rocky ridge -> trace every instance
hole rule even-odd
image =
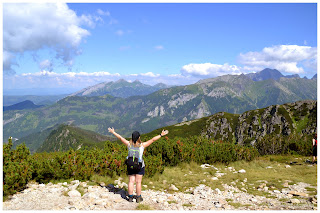
[[[247,182],[245,175],[246,171],[242,169],[236,172],[232,166],[224,169],[235,173],[239,173],[244,177],[227,184],[223,184],[223,188],[221,191],[219,188],[213,189],[202,183],[197,186],[189,188],[184,192],[177,192],[179,189],[173,185],[170,186],[171,194],[166,191],[156,191],[151,189],[143,190],[142,195],[144,200],[142,204],[147,205],[156,210],[252,210],[316,210],[317,199],[317,195],[313,196],[306,194],[306,187],[317,188],[305,183],[301,183],[290,185],[286,182],[285,188],[281,191],[266,187],[267,181],[262,180],[257,190],[267,192],[270,196],[267,197],[249,194],[244,188],[237,188],[235,182],[240,182],[243,186],[252,184]],[[126,197],[127,191],[123,188],[127,188],[127,184],[123,182],[121,177],[112,184],[107,185],[103,182],[98,185],[88,185],[88,181],[83,183],[76,179],[69,184],[67,182],[55,184],[51,183],[45,184],[33,183],[29,183],[24,191],[18,193],[10,197],[7,201],[3,202],[3,210],[135,210],[139,204],[135,202],[129,203]],[[217,171],[215,175],[211,178],[216,181],[220,177],[227,174],[221,171]],[[204,169],[212,167],[218,170],[213,165],[205,164],[200,166]],[[144,184],[144,188],[152,187],[151,181],[148,186]]]
[[[295,132],[297,133],[310,134],[315,133],[317,128],[316,124],[317,112],[317,101],[308,100],[280,105],[274,105],[261,109],[253,110],[245,112],[239,115],[222,112],[216,114],[210,117],[206,122],[206,126],[202,131],[201,135],[204,135],[210,138],[233,141],[240,144],[249,143],[252,145],[258,140],[264,137],[264,136],[272,134],[278,136],[287,136]]]

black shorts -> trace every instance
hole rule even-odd
[[[138,172],[134,170],[132,170],[128,168],[127,169],[127,173],[128,175],[132,175],[136,174],[143,175],[145,174],[145,167],[142,167]]]
[[[317,146],[313,146],[313,156],[317,156]]]

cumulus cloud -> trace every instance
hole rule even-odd
[[[104,11],[100,9],[98,9],[97,12],[99,15],[106,16],[110,16],[110,12],[108,11]]]
[[[273,68],[283,72],[295,74],[304,73],[304,68],[298,64],[304,63],[308,63],[315,60],[317,56],[317,48],[308,46],[288,45],[277,45],[279,46],[268,47],[264,48],[261,52],[251,52],[240,54],[239,58],[239,62],[247,66],[252,66],[264,68],[268,67],[269,68]]]
[[[241,72],[240,68],[235,65],[223,64],[224,65],[207,63],[203,63],[201,64],[192,64],[184,65],[181,69],[181,71],[182,75],[186,76],[190,76],[207,77],[214,77],[227,74],[241,74]]]
[[[168,85],[184,85],[194,83],[200,79],[189,76],[184,76],[180,74],[166,76],[151,72],[134,74],[122,75],[118,73],[111,73],[106,71],[102,71],[90,73],[86,72],[73,72],[59,73],[46,70],[41,71],[36,73],[26,73],[18,75],[10,76],[5,76],[4,87],[8,90],[12,89],[33,88],[64,88],[75,89],[83,88],[97,84],[103,82],[116,81],[120,79],[124,79],[132,82],[138,80],[145,84],[153,85],[159,83],[164,83]]]
[[[3,71],[4,71],[6,75],[14,75],[15,73],[15,72],[12,67],[13,65],[17,65],[18,64],[14,63],[14,58],[13,54],[12,54],[9,52],[4,50],[3,53]]]
[[[119,36],[120,36],[124,35],[124,31],[120,30],[118,30],[114,33]]]
[[[139,74],[142,76],[153,77],[158,77],[161,75],[159,74],[155,74],[151,72],[146,72],[148,73],[143,73]]]
[[[158,45],[154,47],[154,49],[159,50],[163,50],[165,48],[161,45]]]
[[[39,68],[42,70],[46,70],[51,71],[53,70],[53,65],[50,60],[43,60],[45,61],[41,61],[39,64]]]
[[[80,49],[80,45],[86,37],[90,35],[89,31],[81,27],[83,24],[94,28],[94,17],[82,15],[79,18],[74,11],[69,9],[66,3],[59,3],[55,4],[51,3],[44,4],[40,3],[33,4],[23,3],[5,3],[3,6],[3,44],[4,52],[6,52],[7,56],[11,54],[11,59],[10,57],[4,60],[5,65],[3,70],[8,70],[12,65],[12,58],[17,54],[22,54],[27,51],[36,51],[47,47],[53,49],[56,53],[56,57],[63,60],[66,65],[72,65],[75,56],[81,53]]]

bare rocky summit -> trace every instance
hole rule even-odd
[[[286,182],[286,187],[281,191],[266,187],[267,181],[262,180],[258,190],[265,192],[269,195],[268,197],[249,194],[244,187],[239,189],[234,182],[222,185],[224,189],[213,189],[203,183],[193,187],[188,188],[186,191],[182,192],[173,184],[170,186],[172,193],[165,191],[159,191],[148,189],[142,191],[143,202],[141,203],[150,207],[156,210],[316,210],[317,196],[309,196],[306,192],[306,187],[317,188],[305,183],[301,183],[290,185]],[[127,201],[127,191],[122,187],[128,187],[120,178],[112,184],[101,183],[97,185],[88,185],[88,182],[82,182],[75,180],[68,184],[67,182],[55,184],[50,183],[46,184],[33,183],[29,183],[24,191],[15,194],[3,203],[3,210],[135,210],[139,204],[135,202],[131,203]],[[235,171],[234,167],[228,167],[227,170],[241,174],[241,178],[234,181],[239,182],[244,186],[250,186],[245,175],[245,170]],[[222,176],[227,174],[221,171],[217,171],[214,177],[216,181]],[[210,168],[218,169],[211,165],[206,164],[201,166],[203,169]],[[144,188],[149,187],[144,184]]]

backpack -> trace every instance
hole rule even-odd
[[[140,147],[136,147],[130,146],[129,148],[127,160],[125,162],[127,166],[128,171],[129,169],[135,171],[135,172],[139,172],[142,166],[142,160],[139,159],[140,153]]]

